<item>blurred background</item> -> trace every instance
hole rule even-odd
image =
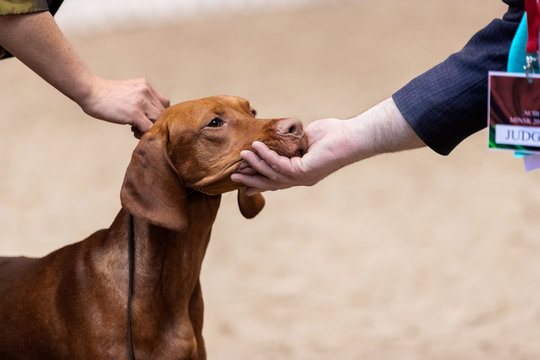
[[[313,187],[266,193],[267,207],[255,220],[244,220],[236,207],[236,194],[225,194],[203,267],[202,280],[206,306],[205,335],[210,360],[242,359],[263,360],[376,359],[387,360],[540,359],[540,282],[539,255],[540,171],[525,174],[522,163],[509,152],[488,151],[485,130],[467,139],[447,158],[426,149],[376,157],[345,168]],[[174,102],[219,94],[238,95],[249,99],[262,117],[297,117],[305,123],[324,117],[349,118],[380,102],[417,75],[459,50],[475,32],[506,11],[501,0],[417,0],[311,1],[305,0],[97,1],[67,0],[57,15],[58,22],[88,65],[101,76],[120,79],[144,76]],[[130,129],[94,120],[15,59],[0,62],[0,255],[42,256],[110,224],[120,207],[119,191],[135,142]]]

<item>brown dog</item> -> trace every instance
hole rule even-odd
[[[134,215],[134,231],[136,246],[136,262],[132,311],[132,334],[136,359],[206,359],[205,348],[202,335],[203,303],[199,278],[201,266],[222,193],[239,189],[238,200],[242,214],[248,218],[256,215],[264,205],[263,196],[246,197],[240,185],[231,181],[230,176],[241,164],[240,151],[249,148],[252,141],[259,140],[286,157],[300,155],[306,150],[307,142],[300,122],[290,119],[258,119],[247,101],[238,97],[218,96],[178,104],[167,109],[149,132],[142,137],[129,164],[121,192],[122,208],[109,229],[98,231],[83,241],[60,249],[41,259],[17,258],[0,258],[0,360],[49,359],[128,359],[126,314],[128,286],[128,213]]]

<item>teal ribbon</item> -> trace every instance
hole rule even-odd
[[[524,66],[526,66],[526,46],[528,34],[527,25],[527,17],[526,12],[522,18],[512,42],[509,53],[508,58],[507,71],[515,73],[524,73]]]
[[[528,35],[527,22],[527,16],[525,12],[514,37],[509,51],[507,67],[507,72],[514,73],[524,73],[527,65],[526,59],[527,55],[533,55],[537,57],[537,54],[527,54],[526,47]],[[522,158],[530,154],[517,151],[513,153],[516,158]],[[537,60],[533,65],[536,73],[540,73]]]

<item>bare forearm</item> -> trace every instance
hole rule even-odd
[[[359,115],[346,121],[345,141],[351,148],[350,157],[347,162],[352,163],[378,154],[395,152],[423,147],[425,144],[417,135],[404,118],[395,104],[392,98],[388,98]]]
[[[68,97],[78,103],[86,113],[96,118],[119,124],[131,124],[137,137],[150,129],[165,107],[169,106],[169,100],[143,78],[126,80],[110,80],[99,77],[92,73],[65,37],[49,12],[43,12],[26,15],[16,15],[0,16],[0,44],[45,80]]]
[[[91,89],[90,83],[95,80],[95,76],[91,73],[86,65],[78,55],[58,27],[49,11],[25,15],[9,15],[0,17],[0,44],[13,54],[21,61],[45,80],[67,96],[78,103],[88,96]]]

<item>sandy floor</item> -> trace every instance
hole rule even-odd
[[[522,164],[509,153],[488,151],[486,131],[469,138],[448,158],[426,150],[383,156],[346,168],[316,186],[267,194],[267,209],[257,218],[248,222],[236,211],[234,194],[225,195],[202,272],[206,305],[205,333],[210,359],[300,359],[454,360],[473,359],[540,359],[540,280],[539,255],[540,171],[525,175]],[[98,74],[116,78],[145,76],[174,101],[223,93],[249,98],[262,116],[296,116],[306,123],[321,117],[349,117],[385,98],[407,81],[462,47],[471,35],[505,10],[500,1],[375,0],[356,3],[337,1],[332,6],[235,18],[218,18],[86,36],[70,34],[71,41]],[[109,225],[119,208],[118,192],[135,142],[128,129],[93,120],[14,59],[0,64],[0,240],[0,254],[42,255]]]

